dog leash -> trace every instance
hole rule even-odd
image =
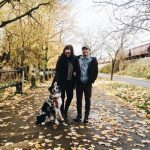
[[[54,97],[54,103],[56,108],[58,108],[58,101],[56,97]]]

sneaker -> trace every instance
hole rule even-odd
[[[68,121],[68,115],[66,113],[64,116],[64,120],[67,121]]]
[[[85,123],[85,124],[89,122],[88,119],[84,119],[83,123]]]
[[[81,122],[82,121],[80,117],[79,119],[78,117],[73,120],[76,122]]]

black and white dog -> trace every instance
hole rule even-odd
[[[55,124],[59,125],[59,123],[57,118],[58,114],[61,120],[61,121],[65,121],[64,120],[62,116],[60,108],[61,108],[62,102],[60,89],[58,85],[57,86],[57,82],[55,82],[53,86],[50,89],[49,87],[50,95],[47,100],[46,100],[42,106],[42,107],[39,114],[36,118],[37,124],[44,124],[51,121],[52,120],[54,120]]]

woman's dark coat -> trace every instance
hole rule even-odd
[[[69,60],[72,64],[73,66],[73,72],[76,72],[77,62],[77,60],[75,56],[70,56],[72,57],[67,58],[63,53],[58,59],[56,66],[56,74],[53,81],[52,86],[55,81],[56,81],[58,85],[62,88],[64,88],[67,82],[68,70],[68,58]],[[72,75],[72,80],[71,80],[73,88],[75,85],[75,76]]]

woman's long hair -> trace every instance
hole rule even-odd
[[[74,50],[72,45],[66,45],[63,50],[63,55],[65,55],[65,50],[71,49],[70,50],[71,52],[71,56],[74,56]]]

